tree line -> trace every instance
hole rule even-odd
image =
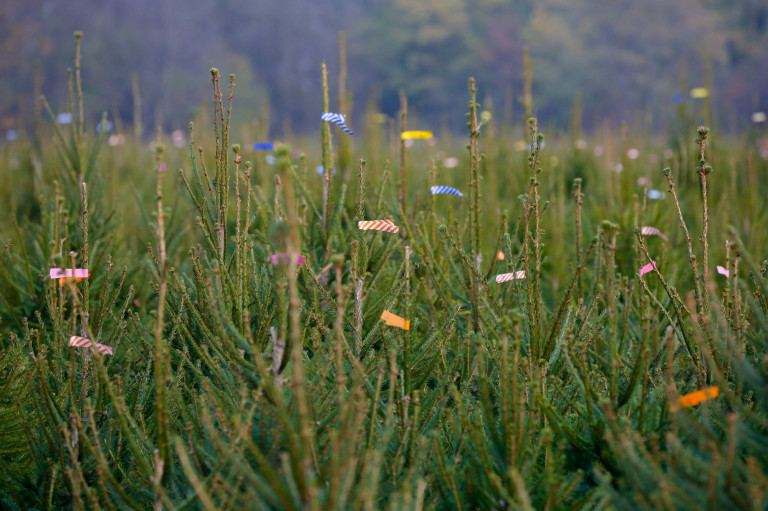
[[[567,126],[575,99],[580,98],[585,128],[595,127],[605,120],[631,120],[657,112],[654,124],[667,124],[666,113],[688,107],[693,122],[704,122],[703,103],[689,97],[691,87],[710,88],[714,122],[733,130],[746,125],[752,112],[766,109],[768,87],[768,6],[760,0],[682,0],[671,3],[664,0],[455,0],[355,2],[351,0],[253,2],[186,0],[149,1],[5,0],[0,9],[0,130],[28,126],[39,113],[35,93],[43,92],[60,111],[66,103],[66,70],[73,58],[72,31],[83,30],[83,72],[86,84],[85,97],[93,126],[104,110],[130,124],[134,114],[132,76],[138,85],[145,128],[161,125],[168,129],[182,128],[208,96],[207,70],[212,67],[237,75],[239,110],[257,113],[269,110],[273,131],[312,132],[319,126],[321,61],[329,63],[332,97],[338,89],[339,33],[345,33],[348,61],[347,88],[352,119],[359,118],[369,101],[385,114],[396,116],[400,90],[408,96],[411,114],[433,128],[464,129],[468,76],[477,77],[480,101],[500,120],[517,120],[523,116],[523,48],[528,45],[534,69],[533,110],[543,123]]]

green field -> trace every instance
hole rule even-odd
[[[0,342],[0,509],[751,509],[768,509],[768,305],[766,128],[736,134],[690,125],[672,133],[657,133],[649,126],[623,126],[582,133],[578,107],[568,132],[537,125],[534,119],[503,123],[479,106],[470,80],[467,136],[458,136],[410,121],[415,107],[387,120],[370,106],[352,137],[318,117],[319,135],[278,141],[274,152],[253,151],[253,142],[268,142],[268,119],[230,126],[238,107],[235,80],[212,70],[213,102],[184,133],[137,137],[127,125],[106,133],[82,122],[79,72],[70,81],[70,105],[50,105],[51,118],[35,126],[33,134],[0,146]],[[324,95],[324,111],[346,111],[346,98],[332,99],[318,65],[317,95]],[[113,348],[112,356],[68,345],[69,336],[82,336]],[[88,268],[83,282],[51,280],[49,268]],[[719,396],[681,409],[679,396],[716,386]],[[358,220],[393,219],[397,233],[358,230]],[[403,128],[436,131],[432,140],[400,141]],[[387,325],[380,317],[385,310],[411,321],[408,331]],[[429,194],[435,184],[456,187],[464,196]],[[495,275],[525,270],[525,278],[498,283]],[[73,112],[72,124],[56,124],[54,112]],[[290,263],[273,265],[268,256],[285,252]],[[640,234],[647,225],[669,238]],[[637,275],[653,259],[658,271]]]

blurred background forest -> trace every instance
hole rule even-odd
[[[337,90],[339,31],[346,33],[349,65],[348,87],[352,97],[352,124],[370,102],[392,117],[398,109],[398,90],[404,90],[409,100],[409,114],[434,129],[464,130],[468,76],[477,77],[480,99],[500,121],[522,118],[523,48],[527,45],[534,63],[534,112],[543,124],[567,127],[574,102],[581,98],[584,128],[589,130],[605,122],[640,121],[656,129],[667,129],[684,109],[698,110],[688,91],[695,86],[711,89],[713,126],[736,131],[749,124],[751,113],[768,108],[768,3],[764,0],[482,0],[380,0],[365,2],[350,0],[286,0],[279,2],[245,2],[233,0],[100,0],[2,0],[0,10],[0,130],[29,129],[37,112],[35,97],[43,92],[55,107],[66,104],[66,66],[73,58],[72,32],[84,31],[83,66],[86,112],[92,128],[105,110],[111,119],[133,122],[132,85],[139,85],[145,131],[159,124],[168,130],[182,128],[202,106],[210,88],[208,70],[213,66],[237,75],[237,112],[263,116],[268,107],[273,136],[288,130],[300,133],[314,132],[320,124],[320,62],[327,61],[330,70],[332,98]],[[691,123],[704,122],[692,114]]]

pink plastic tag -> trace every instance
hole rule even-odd
[[[88,269],[71,269],[51,268],[49,272],[51,279],[70,278],[88,278],[89,274]]]
[[[650,263],[647,264],[640,268],[639,272],[639,276],[642,276],[647,273],[651,272],[654,268],[656,263],[655,260]]]
[[[286,253],[279,253],[270,255],[270,258],[273,265],[284,264],[288,264],[290,261],[290,256]],[[298,265],[301,265],[305,263],[303,256],[299,255],[297,261]]]

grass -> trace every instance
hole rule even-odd
[[[577,130],[543,137],[534,118],[518,128],[479,121],[473,81],[469,89],[468,139],[442,134],[434,146],[422,141],[409,147],[386,133],[370,108],[352,144],[336,127],[322,125],[322,140],[297,138],[276,147],[274,165],[250,148],[248,133],[264,133],[264,125],[229,126],[237,100],[234,75],[223,88],[218,70],[212,70],[214,109],[190,126],[187,148],[177,148],[160,132],[151,150],[132,134],[116,147],[83,123],[79,72],[70,83],[73,124],[40,126],[34,138],[3,146],[0,167],[5,184],[0,197],[12,214],[0,219],[0,453],[0,502],[4,508],[213,509],[477,509],[765,509],[768,504],[766,262],[760,262],[768,231],[760,205],[766,191],[753,133],[731,138],[704,128],[671,141],[630,129],[595,134],[585,147]],[[60,286],[46,277],[49,267],[89,268],[90,278]],[[694,407],[675,410],[678,396],[717,385],[721,395]],[[113,357],[67,346],[70,335],[81,335],[115,348]],[[356,229],[358,220],[394,218],[401,235]],[[387,326],[379,319],[384,309],[410,320],[410,331]],[[428,195],[435,183],[456,186],[465,196]],[[527,278],[497,284],[494,275],[521,270]],[[670,239],[639,235],[641,226],[655,226]],[[272,266],[269,254],[287,252],[290,264]],[[412,128],[404,98],[398,126]],[[667,191],[663,200],[648,200],[646,187]],[[639,278],[639,267],[655,259],[658,269]],[[330,106],[325,67],[320,88]],[[714,272],[716,264],[730,269],[728,280]],[[458,167],[445,167],[447,157],[459,157]]]

